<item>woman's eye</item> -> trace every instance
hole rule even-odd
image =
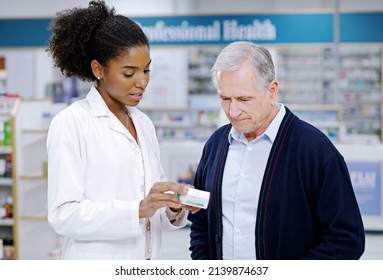
[[[127,73],[123,75],[125,76],[124,77],[130,78],[133,77],[134,73]]]
[[[150,69],[146,69],[145,68],[144,73],[149,73],[150,71]]]

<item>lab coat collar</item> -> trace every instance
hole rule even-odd
[[[95,86],[92,86],[89,92],[86,97],[86,99],[88,102],[90,106],[92,112],[95,118],[96,117],[108,116],[110,115],[110,111],[105,102],[98,91]]]
[[[86,97],[86,101],[87,100],[89,104],[94,117],[101,117],[110,116],[111,112],[95,86],[92,86],[89,92]],[[132,118],[135,119],[139,114],[137,108],[129,106],[126,106],[127,109]]]
[[[109,117],[110,119],[109,124],[110,128],[118,132],[123,134],[129,138],[133,139],[126,129],[114,115],[109,109],[107,105],[101,96],[99,92],[95,86],[92,87],[86,97],[94,117]],[[130,106],[126,106],[127,109],[137,129],[138,124],[135,120],[138,118],[139,112],[136,108]]]

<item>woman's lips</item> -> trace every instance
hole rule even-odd
[[[130,94],[131,98],[136,101],[140,101],[142,99],[143,95],[142,93],[139,93],[135,94]]]

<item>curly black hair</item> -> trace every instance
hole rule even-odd
[[[106,7],[105,1],[98,0],[96,1],[90,1],[88,8],[78,8],[68,9],[57,12],[56,16],[51,22],[49,27],[53,34],[48,43],[47,51],[52,55],[54,62],[54,66],[60,69],[62,73],[67,77],[75,76],[84,81],[96,81],[91,68],[91,61],[95,59],[102,65],[106,67],[110,60],[118,58],[123,52],[128,51],[133,47],[142,46],[149,46],[148,39],[137,23],[127,17],[115,14],[115,9]]]

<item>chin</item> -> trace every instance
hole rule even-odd
[[[132,107],[136,106],[141,102],[137,101],[131,101],[129,102],[125,105]]]
[[[233,125],[233,126],[237,132],[244,133],[249,133],[249,129],[246,129],[246,127],[239,125]]]

